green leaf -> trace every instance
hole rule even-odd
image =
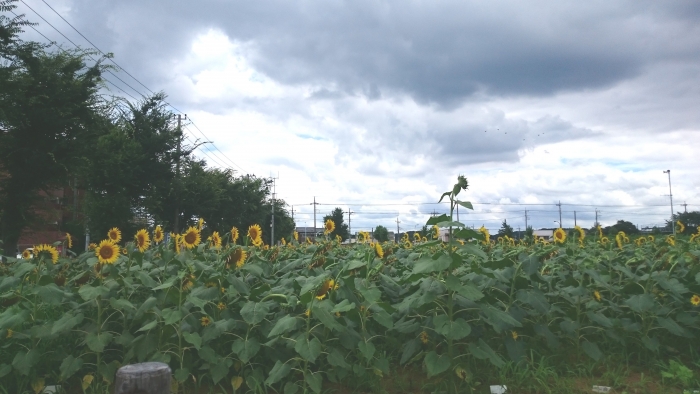
[[[490,362],[499,368],[505,365],[505,361],[501,357],[497,355],[489,345],[481,339],[476,343],[470,343],[469,346],[470,353],[475,357],[479,359],[489,359]]]
[[[62,362],[59,369],[60,373],[60,381],[64,381],[69,378],[78,371],[82,367],[83,363],[82,359],[76,358],[72,355],[68,355]]]
[[[435,224],[436,226],[440,228],[457,227],[466,227],[463,223],[455,221],[447,220],[448,221],[443,221]]]
[[[515,319],[508,313],[495,308],[489,305],[486,305],[481,308],[481,310],[492,323],[502,323],[508,326],[522,327],[522,324]]]
[[[110,343],[113,337],[111,333],[107,332],[103,332],[98,334],[96,333],[91,333],[87,335],[86,339],[86,343],[89,349],[97,353],[102,352],[106,346]]]
[[[684,329],[674,321],[672,319],[668,318],[657,317],[657,321],[659,325],[667,330],[674,335],[683,337],[687,335]]]
[[[295,346],[295,351],[303,357],[306,360],[313,363],[320,354],[322,346],[319,340],[314,337],[310,340],[306,337],[306,333],[302,333],[297,339]]]
[[[343,329],[343,326],[337,322],[333,315],[331,315],[329,311],[325,309],[320,307],[315,303],[312,309],[312,316],[316,318],[322,322],[326,327],[332,330],[339,331]]]
[[[134,305],[129,301],[125,299],[122,299],[110,298],[110,305],[115,309],[121,310],[130,309],[136,309]]]
[[[143,331],[147,331],[152,329],[157,326],[158,322],[158,320],[154,320],[146,324],[136,331],[138,332]]]
[[[59,305],[63,299],[65,293],[54,283],[50,283],[50,284],[40,287],[37,292],[39,296],[42,300],[48,304]]]
[[[280,361],[278,359],[269,374],[267,379],[265,381],[266,385],[270,386],[278,382],[282,379],[288,375],[291,370],[291,365],[287,363],[283,363]]]
[[[368,361],[371,360],[376,350],[375,346],[370,342],[360,341],[358,344],[359,350]]]
[[[445,285],[448,290],[455,291],[460,295],[472,301],[478,300],[484,297],[483,293],[475,287],[469,284],[462,284],[458,278],[452,275],[448,275],[445,279]]]
[[[296,394],[299,389],[299,386],[292,382],[286,382],[284,388],[284,394]]]
[[[351,260],[345,268],[346,271],[353,270],[364,266],[368,263],[366,261],[362,260]]]
[[[329,364],[335,367],[350,368],[350,365],[346,362],[344,357],[342,353],[337,349],[333,348],[329,352],[327,356],[327,361],[328,359]]]
[[[12,366],[7,364],[3,364],[0,364],[0,378],[4,377],[12,371]]]
[[[450,367],[450,361],[448,355],[444,354],[439,356],[435,351],[431,351],[425,356],[424,361],[425,362],[428,374],[428,377],[432,377],[444,372]]]
[[[343,299],[340,303],[335,305],[331,311],[331,313],[344,312],[346,312],[355,309],[355,303],[350,303],[347,299]]]
[[[86,301],[90,301],[95,299],[99,296],[105,296],[109,293],[109,289],[107,287],[100,285],[102,286],[93,287],[88,285],[84,285],[80,287],[78,292],[81,297]]]
[[[201,359],[211,364],[215,364],[219,363],[219,358],[216,353],[212,348],[208,346],[205,346],[198,350],[198,354]]]
[[[134,274],[139,280],[142,284],[151,289],[157,286],[157,282],[149,276],[149,275],[142,271],[138,271]]]
[[[39,362],[41,355],[39,349],[32,349],[27,352],[23,350],[18,351],[15,355],[12,362],[12,366],[21,374],[27,376],[33,366]]]
[[[429,218],[425,225],[430,226],[442,222],[451,220],[449,216],[445,214],[442,214],[442,215]],[[449,192],[445,194],[449,195]]]
[[[286,315],[279,319],[274,326],[270,332],[267,336],[268,338],[274,336],[284,334],[296,328],[297,323],[299,318],[290,315]]]
[[[413,269],[413,274],[429,273],[439,271],[443,271],[449,267],[452,262],[451,257],[446,254],[441,253],[437,259],[433,259],[432,257],[428,256],[422,258],[415,262]]]
[[[625,301],[625,304],[629,306],[632,310],[639,313],[643,313],[650,310],[654,307],[654,298],[649,294],[644,294],[632,295],[630,298]]]
[[[240,313],[243,318],[248,324],[253,325],[260,323],[264,319],[266,315],[269,311],[270,304],[267,302],[260,302],[248,301],[243,307],[240,311]]]
[[[169,288],[173,286],[176,280],[177,279],[171,279],[158,286],[152,288],[152,290],[160,290]]]
[[[304,374],[304,378],[306,382],[311,389],[313,391],[318,394],[321,392],[322,384],[322,379],[321,372],[314,373],[309,371]]]
[[[416,339],[412,339],[404,344],[402,354],[400,361],[400,365],[403,365],[412,358],[421,347],[420,341]]]
[[[191,344],[198,350],[200,350],[202,342],[202,340],[199,334],[199,333],[194,332],[196,333],[183,332],[182,336],[185,340],[187,342]]]
[[[51,335],[55,335],[61,333],[71,330],[72,328],[83,321],[84,317],[82,313],[74,316],[72,313],[68,312],[69,313],[64,314],[61,318],[54,323],[51,330]]]
[[[164,324],[169,325],[179,323],[183,317],[183,315],[181,311],[180,310],[166,309],[162,311],[163,320],[164,318]]]
[[[246,363],[252,359],[258,352],[261,346],[259,342],[254,338],[248,338],[245,340],[241,339],[237,339],[232,345],[232,351],[237,354],[242,362]]]
[[[375,310],[373,309],[374,313],[371,315],[373,319],[383,326],[388,329],[393,329],[393,320],[392,316],[383,309],[378,308]]]
[[[189,370],[187,368],[183,368],[181,369],[177,369],[173,375],[176,380],[180,383],[182,383],[187,380],[190,374]]]
[[[317,289],[328,277],[327,273],[322,275],[316,276],[311,278],[307,278],[306,281],[302,287],[299,295],[302,296],[308,293]]]
[[[650,338],[645,336],[641,338],[641,340],[645,347],[654,352],[658,351],[660,347],[660,343],[656,337]]]
[[[17,326],[25,322],[29,317],[29,311],[15,307],[8,308],[8,309],[1,313],[0,314],[0,329],[3,329]]]
[[[453,321],[450,321],[448,315],[439,315],[432,320],[435,327],[435,331],[449,339],[453,339],[456,340],[461,339],[469,335],[471,331],[470,325],[462,318],[458,318]]]
[[[227,375],[229,370],[229,366],[224,362],[217,362],[210,370],[210,374],[214,384],[217,384],[221,379]]]
[[[612,321],[601,313],[589,311],[586,314],[590,320],[604,327],[609,328],[613,327],[613,325]]]
[[[457,201],[459,200],[455,201],[455,202],[465,208],[472,210],[474,209],[472,203],[467,201]]]
[[[588,356],[597,361],[601,358],[603,354],[595,343],[585,341],[581,343],[581,346],[584,351]]]
[[[136,312],[135,318],[140,316],[144,313],[148,311],[156,305],[157,301],[158,300],[154,297],[150,297],[144,301],[139,307]]]

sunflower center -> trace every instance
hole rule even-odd
[[[106,260],[107,260],[113,257],[114,253],[113,249],[109,246],[103,246],[102,248],[101,246],[99,253],[102,258]]]
[[[195,242],[196,238],[196,233],[192,231],[193,232],[188,232],[185,236],[185,242],[189,244],[193,244]]]

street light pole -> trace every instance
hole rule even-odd
[[[668,170],[664,170],[663,172],[668,174],[669,188],[669,193],[671,209],[671,225],[674,236],[676,233],[675,229],[674,216],[673,208],[672,191],[671,186],[670,169]]]

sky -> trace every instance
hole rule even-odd
[[[700,147],[700,1],[479,1],[363,0],[241,1],[23,0],[15,11],[26,15],[40,33],[68,49],[74,44],[111,53],[122,70],[107,76],[112,95],[142,95],[163,90],[174,108],[188,116],[187,133],[191,141],[213,141],[196,152],[212,166],[275,179],[277,196],[289,203],[298,226],[312,226],[315,197],[318,223],[337,206],[351,212],[352,233],[381,225],[400,232],[419,229],[433,212],[444,213],[449,207],[435,202],[464,174],[470,187],[458,197],[474,203],[474,211],[460,210],[460,221],[496,232],[505,219],[513,228],[525,230],[525,221],[534,228],[559,227],[560,215],[563,227],[593,227],[596,215],[603,226],[625,219],[641,227],[661,225],[670,217],[669,176],[662,171],[670,169],[674,212],[700,210],[700,180],[697,157]],[[23,38],[47,41],[30,28]]]

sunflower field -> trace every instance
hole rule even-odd
[[[118,367],[147,360],[168,363],[173,371],[173,393],[225,392],[282,393],[319,393],[335,386],[371,392],[400,369],[422,377],[415,392],[489,392],[486,377],[499,376],[497,371],[525,369],[543,359],[571,365],[594,365],[611,359],[640,364],[662,359],[697,360],[700,347],[700,236],[630,238],[620,233],[614,240],[581,231],[556,233],[554,241],[492,239],[486,230],[474,231],[444,215],[429,220],[428,225],[450,229],[451,241],[405,238],[399,243],[371,243],[367,236],[355,245],[343,245],[328,236],[311,244],[297,242],[293,234],[279,246],[263,245],[260,226],[202,237],[203,222],[193,225],[185,233],[165,235],[161,227],[139,231],[129,240],[116,227],[83,255],[61,258],[53,245],[41,245],[19,259],[7,258],[0,271],[0,393],[41,393],[46,385],[59,385],[67,393],[108,393]],[[468,186],[461,176],[452,191],[444,193],[452,205],[472,206],[456,198]]]

